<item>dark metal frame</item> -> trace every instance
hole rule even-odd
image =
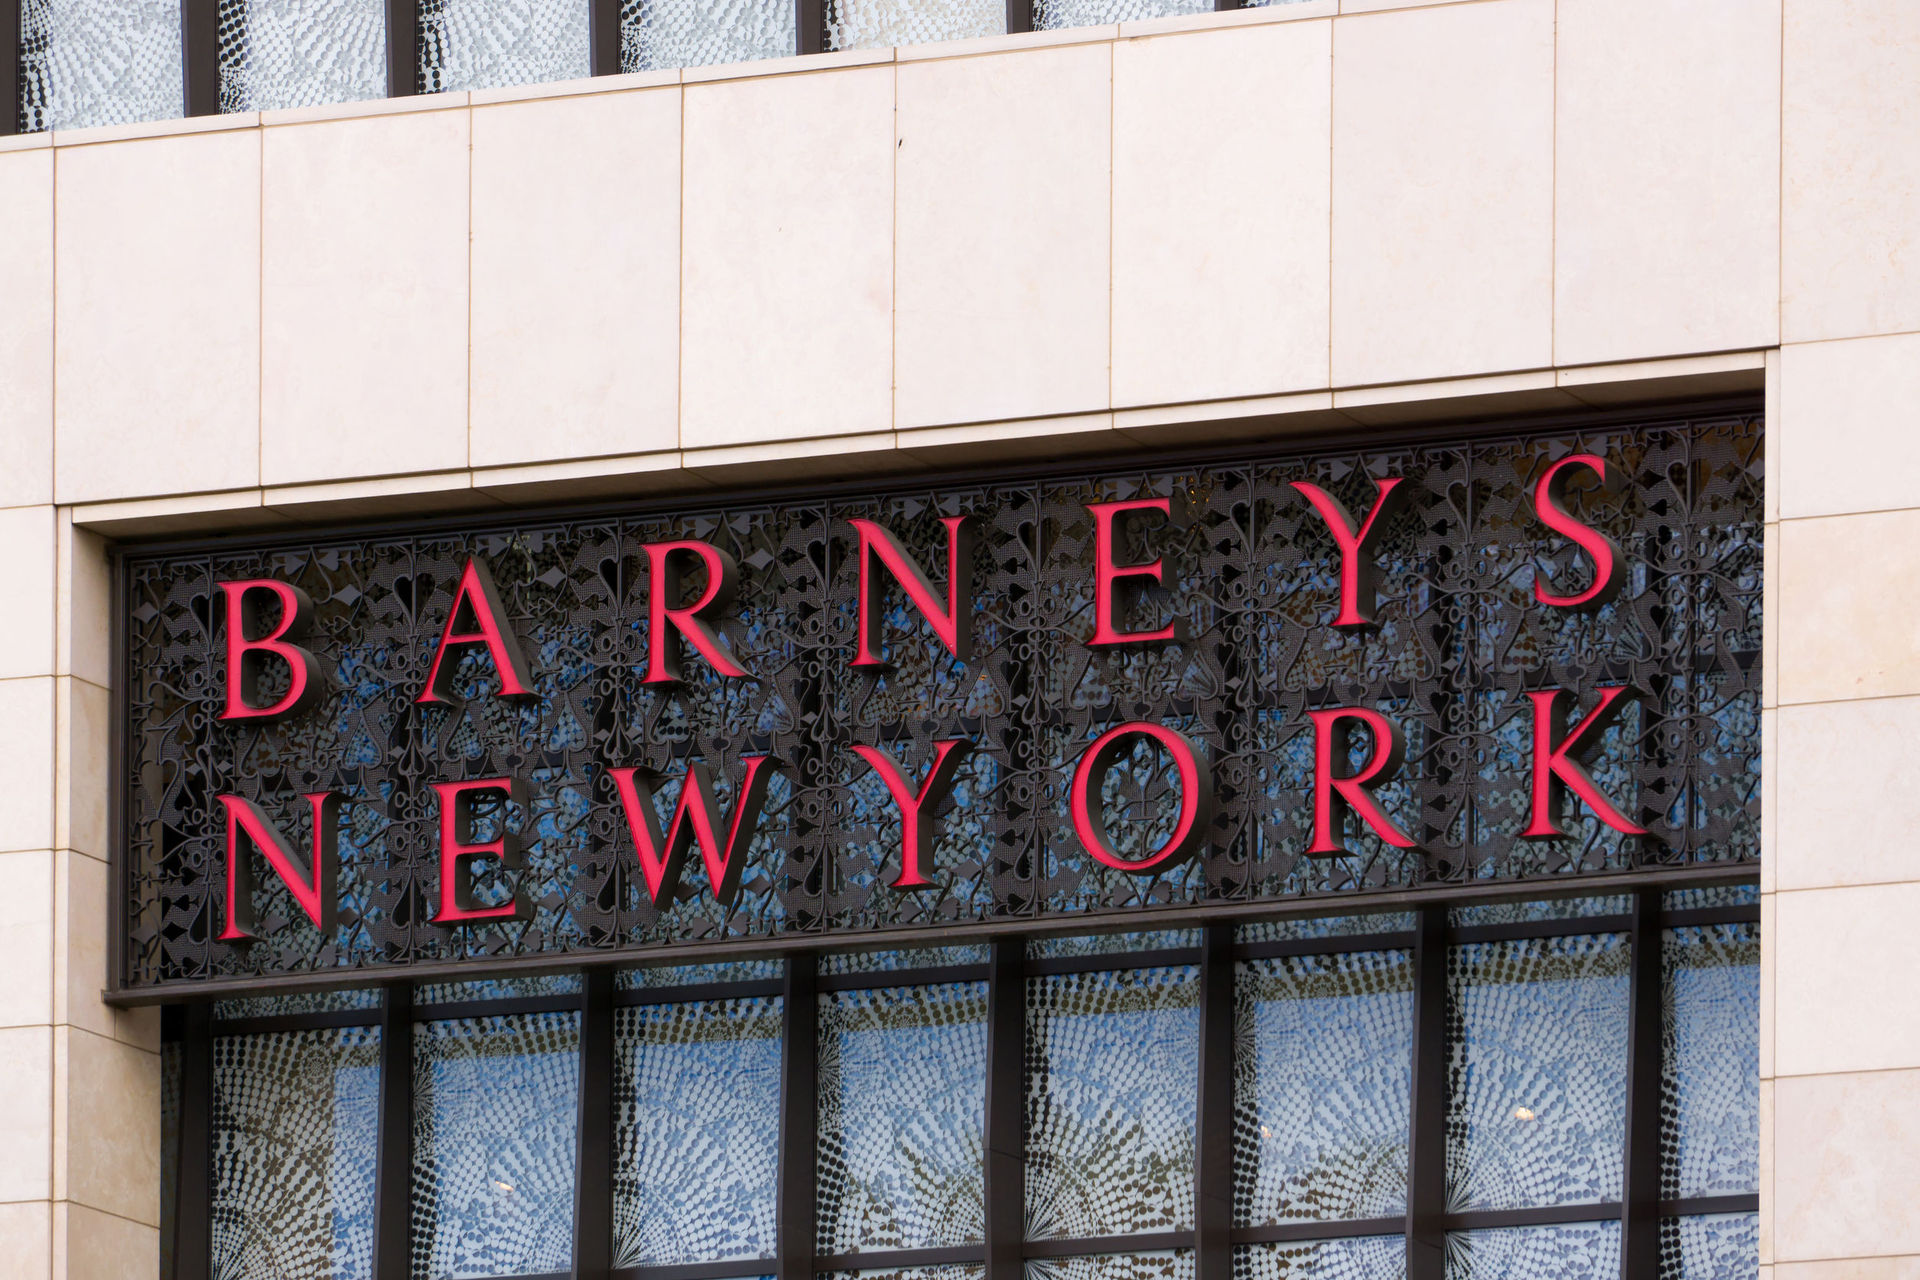
[[[0,103],[5,103],[5,109],[0,109],[0,136],[11,136],[19,131],[22,124],[23,104],[22,100],[23,88],[21,73],[22,0],[0,0]]]
[[[1684,1215],[1758,1211],[1758,1196],[1660,1199],[1664,931],[1675,927],[1759,922],[1757,905],[1663,912],[1661,886],[1636,890],[1629,914],[1488,926],[1452,926],[1443,901],[1419,907],[1414,931],[1281,942],[1235,943],[1232,923],[1210,923],[1199,946],[1032,960],[1021,938],[995,938],[986,963],[823,976],[812,951],[788,955],[780,978],[616,991],[611,969],[587,972],[579,994],[415,1005],[409,984],[388,983],[379,1008],[216,1021],[205,1000],[168,1019],[169,1033],[184,1040],[174,1275],[162,1280],[209,1280],[213,1133],[212,1046],[216,1036],[351,1025],[382,1027],[380,1123],[374,1235],[374,1280],[410,1280],[413,1025],[422,1020],[563,1010],[580,1010],[581,1078],[573,1277],[577,1280],[722,1280],[772,1274],[783,1280],[814,1280],[819,1272],[985,1262],[986,1280],[1023,1280],[1026,1260],[1174,1248],[1195,1250],[1195,1280],[1232,1280],[1234,1246],[1403,1234],[1410,1280],[1442,1278],[1448,1233],[1466,1230],[1616,1220],[1623,1224],[1621,1280],[1657,1280],[1661,1222]],[[1624,933],[1631,951],[1623,1202],[1449,1214],[1445,1202],[1449,1055],[1448,948],[1466,943],[1597,933]],[[1240,962],[1280,955],[1407,949],[1413,954],[1414,1016],[1408,1207],[1404,1217],[1237,1227],[1233,1224],[1235,976]],[[1043,974],[1194,965],[1200,973],[1194,1227],[1184,1231],[1067,1240],[1026,1238],[1024,1193],[1028,980]],[[836,990],[960,982],[986,982],[985,1238],[978,1246],[818,1255],[815,1246],[818,996]],[[614,1156],[615,1009],[622,1006],[775,995],[784,996],[776,1255],[772,1258],[613,1270],[610,1265]],[[1700,886],[1701,876],[1667,876],[1668,885]]]

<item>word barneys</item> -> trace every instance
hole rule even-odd
[[[1136,720],[1111,727],[1088,744],[1075,767],[1067,805],[1076,836],[1091,858],[1125,873],[1155,876],[1198,853],[1213,795],[1207,760],[1184,734],[1166,726]],[[670,822],[663,833],[652,795],[662,776],[633,766],[606,768],[652,903],[662,910],[675,900],[686,861],[697,844],[710,891],[724,906],[732,904],[776,762],[768,755],[743,754],[730,815],[721,807],[708,765],[688,763]],[[326,659],[299,644],[312,625],[312,602],[298,587],[272,578],[221,582],[225,616],[226,722],[298,715],[316,705],[333,682]],[[1343,856],[1348,825],[1357,820],[1394,848],[1418,847],[1373,794],[1402,768],[1405,736],[1390,718],[1368,707],[1309,710],[1315,745],[1309,856]],[[722,678],[749,679],[715,628],[736,593],[737,568],[726,552],[702,540],[645,544],[650,579],[646,684],[680,682],[688,645]],[[856,669],[883,670],[878,623],[890,581],[954,659],[971,661],[972,517],[946,517],[945,597],[890,531],[872,520],[850,519],[859,540]],[[311,847],[304,866],[282,832],[249,799],[220,794],[226,825],[225,925],[220,940],[241,943],[255,935],[251,847],[261,855],[311,922],[326,934],[335,926],[339,792],[306,794],[311,813]],[[1606,728],[1636,695],[1627,685],[1593,689],[1591,707],[1574,720],[1581,696],[1568,688],[1533,692],[1529,839],[1567,839],[1564,812],[1571,792],[1604,824],[1629,835],[1647,834],[1602,793],[1586,768]],[[432,923],[445,926],[529,918],[532,907],[521,893],[494,905],[476,901],[473,867],[482,858],[519,868],[522,856],[513,832],[482,841],[475,832],[477,802],[526,804],[524,780],[499,777],[437,783],[440,889]],[[459,581],[418,703],[447,703],[461,656],[485,654],[504,699],[532,698],[527,664],[484,561],[470,557]],[[1153,630],[1123,630],[1128,593],[1163,583],[1164,562],[1117,563],[1114,554],[1122,521],[1181,522],[1178,500],[1162,497],[1087,504],[1095,525],[1093,649],[1183,641],[1182,619]],[[884,784],[900,814],[899,872],[889,886],[903,892],[926,888],[935,825],[973,742],[951,737],[934,743],[931,761],[907,767],[877,746],[852,747]],[[1612,493],[1624,480],[1603,457],[1576,453],[1546,467],[1532,492],[1534,513],[1548,529],[1576,544],[1592,562],[1592,581],[1577,593],[1559,594],[1537,579],[1534,599],[1548,608],[1594,611],[1618,595],[1624,559],[1612,540],[1568,511],[1569,473],[1590,472]],[[1341,557],[1339,605],[1330,625],[1345,630],[1371,628],[1377,603],[1376,554],[1385,526],[1405,492],[1400,478],[1379,479],[1373,508],[1357,521],[1336,496],[1309,482],[1292,484],[1324,521]],[[1147,855],[1131,859],[1114,846],[1101,799],[1107,774],[1144,742],[1167,754],[1178,778],[1179,812],[1169,836]],[[247,696],[284,668],[285,693],[262,705]],[[688,570],[697,565],[705,580],[689,603]],[[1355,729],[1366,734],[1364,760],[1354,766]]]

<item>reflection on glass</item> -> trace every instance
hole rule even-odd
[[[422,87],[428,92],[478,89],[582,78],[591,74],[587,0],[420,0],[419,39]]]
[[[1755,884],[1713,886],[1668,891],[1662,894],[1663,909],[1670,912],[1701,909],[1735,907],[1758,907],[1760,899],[1759,886]]]
[[[769,980],[782,978],[783,963],[775,958],[752,961],[726,962],[641,968],[621,971],[616,974],[615,986],[621,990],[654,989],[713,983]]]
[[[1211,0],[1036,0],[1034,7],[1034,25],[1036,30],[1054,29],[1098,25],[1212,11]]]
[[[789,0],[621,0],[622,70],[628,72],[740,62],[793,55],[797,49],[795,5]]]
[[[1629,950],[1623,934],[1600,934],[1465,945],[1450,950],[1448,967],[1453,1033],[1449,1047],[1451,1091],[1447,1159],[1448,1204],[1461,1209],[1502,1209],[1617,1200],[1622,1191]]]
[[[1025,1265],[1026,1280],[1193,1280],[1195,1272],[1192,1250],[1179,1249],[1140,1253],[1119,1253],[1051,1259],[1029,1259]]]
[[[568,973],[494,978],[467,981],[424,983],[417,986],[414,995],[415,1006],[433,1004],[488,1000],[496,1000],[576,994],[582,991],[581,975]]]
[[[828,0],[829,47],[835,49],[906,46],[1000,34],[1006,30],[1005,0]]]
[[[1404,1235],[1343,1238],[1280,1244],[1238,1245],[1233,1250],[1233,1280],[1395,1280],[1406,1275]]]
[[[215,1019],[232,1019],[355,1010],[379,1010],[381,1003],[381,993],[375,988],[297,993],[279,996],[235,998],[214,1002]]]
[[[459,1280],[565,1271],[571,1267],[578,1073],[578,1013],[564,1012],[425,1022],[415,1027],[415,1105],[413,1189],[413,1273],[417,1280]]]
[[[780,1043],[783,1003],[779,996],[616,1008],[615,1143],[613,1264],[617,1267],[659,1266],[773,1256],[780,1103]]]
[[[1632,898],[1628,895],[1573,897],[1484,904],[1451,908],[1448,913],[1451,925],[1461,927],[1540,922],[1600,916],[1628,914],[1632,909]]]
[[[223,113],[268,110],[379,98],[386,94],[385,0],[221,0],[219,21],[220,107]]]
[[[1758,1145],[1759,937],[1756,923],[1683,928],[1665,931],[1665,1046],[1663,1056],[1664,1119],[1667,1131],[1662,1145],[1662,1196],[1669,1197],[1750,1194],[1758,1191]]]
[[[846,974],[891,972],[911,969],[986,964],[990,957],[990,948],[983,944],[915,949],[832,953],[820,957],[819,972],[826,974]]]
[[[1196,965],[1044,976],[1028,982],[1026,1222],[1028,1238],[1075,1238],[1191,1228],[1193,1221],[1192,1190],[1198,1059],[1198,970]]]
[[[1389,951],[1254,960],[1236,966],[1236,1226],[1254,1226],[1301,1220],[1331,1220],[1387,1216],[1405,1212],[1413,1027],[1412,953]]]
[[[1202,945],[1205,933],[1200,928],[1170,930],[1123,932],[1035,939],[1028,944],[1027,953],[1032,958],[1057,958],[1102,955],[1123,955],[1142,951],[1196,948]]]
[[[160,1059],[161,1075],[160,1107],[161,1137],[160,1169],[159,1276],[174,1277],[173,1260],[174,1232],[177,1220],[178,1190],[179,1127],[182,1091],[183,1045],[179,1040],[170,1039],[162,1042]]]
[[[1413,912],[1387,912],[1363,915],[1304,917],[1245,923],[1235,927],[1235,942],[1250,943],[1359,936],[1410,931],[1416,926]]]
[[[1618,1220],[1537,1227],[1481,1230],[1448,1234],[1446,1249],[1446,1280],[1515,1280],[1519,1277],[1550,1277],[1554,1280],[1616,1280],[1620,1273],[1620,1225]]]
[[[214,1041],[212,1246],[214,1276],[273,1276],[301,1280],[363,1280],[371,1274],[380,1033],[377,1028],[356,1027],[219,1038]]]
[[[820,997],[818,1040],[818,1251],[830,1255],[885,1248],[930,1248],[976,1243],[984,1239],[983,1147],[986,1067],[985,982],[836,992]]]
[[[951,1264],[926,1266],[870,1269],[855,1271],[821,1272],[816,1274],[816,1280],[983,1280],[985,1273],[984,1264]]]
[[[23,0],[20,10],[21,36],[19,65],[22,115],[27,132],[68,129],[178,118],[184,110],[180,0]]]
[[[1757,1213],[1691,1216],[1661,1221],[1659,1280],[1750,1280],[1758,1271],[1759,1222]]]

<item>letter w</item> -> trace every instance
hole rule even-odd
[[[650,901],[661,911],[673,904],[687,855],[697,840],[713,896],[722,906],[731,906],[737,895],[739,883],[770,780],[776,769],[768,755],[742,756],[745,771],[723,845],[718,834],[723,824],[710,772],[703,763],[693,762],[688,766],[670,826],[663,838],[647,779],[660,780],[659,775],[636,767],[609,769],[620,798],[633,847],[646,880]]]

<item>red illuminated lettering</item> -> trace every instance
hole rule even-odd
[[[480,905],[473,893],[474,864],[481,858],[493,858],[508,869],[521,869],[524,859],[519,838],[507,828],[506,804],[526,807],[526,784],[516,776],[434,783],[439,800],[440,905],[431,922],[438,925],[461,924],[530,918],[533,910],[523,890],[517,887],[509,900],[492,906]],[[490,794],[498,808],[499,834],[492,841],[478,842],[474,839],[475,801]]]
[[[254,885],[251,860],[242,842],[242,832],[285,885],[300,909],[324,936],[332,936],[337,920],[338,814],[343,798],[329,791],[305,795],[311,810],[311,858],[307,869],[300,868],[288,843],[251,802],[234,795],[219,795],[226,817],[225,925],[218,938],[225,942],[241,942],[253,939],[257,926],[252,900]]]
[[[1177,865],[1196,854],[1205,840],[1203,826],[1212,804],[1211,771],[1184,736],[1171,728],[1146,722],[1130,722],[1106,731],[1087,748],[1078,763],[1070,795],[1070,813],[1078,839],[1089,855],[1106,866],[1137,875],[1150,875]],[[1180,810],[1174,830],[1159,849],[1136,861],[1124,857],[1109,840],[1102,798],[1103,784],[1108,772],[1130,754],[1139,736],[1153,741],[1171,756],[1179,778]]]
[[[775,766],[765,755],[742,756],[745,776],[738,790],[724,845],[718,837],[723,821],[708,768],[700,762],[689,763],[670,826],[663,838],[647,777],[657,781],[660,776],[634,767],[609,769],[620,799],[633,847],[646,881],[650,902],[662,911],[674,902],[686,856],[697,841],[712,894],[723,907],[733,905],[748,853]]]
[[[310,598],[298,587],[277,580],[263,579],[219,583],[225,602],[226,700],[222,720],[269,718],[304,710],[317,699],[327,681],[326,668],[313,653],[295,642],[310,630],[313,611]],[[291,673],[287,692],[268,706],[254,706],[247,695],[261,681],[269,655],[287,663]],[[278,602],[278,622],[269,628],[266,624],[262,598],[269,596]]]
[[[1563,458],[1548,466],[1536,485],[1534,495],[1535,512],[1546,526],[1576,542],[1594,562],[1594,577],[1586,590],[1570,595],[1553,594],[1539,575],[1535,580],[1535,597],[1540,603],[1555,607],[1587,611],[1596,610],[1616,598],[1622,582],[1623,559],[1617,545],[1608,535],[1578,520],[1568,511],[1566,489],[1570,470],[1581,467],[1598,475],[1603,492],[1618,493],[1624,485],[1624,477],[1601,456],[1580,453]]]
[[[972,635],[969,581],[973,555],[973,521],[968,516],[953,516],[941,520],[947,531],[947,591],[944,606],[921,567],[913,561],[889,531],[871,520],[850,519],[859,534],[859,582],[856,667],[877,667],[885,665],[874,649],[874,639],[883,609],[884,582],[874,570],[876,562],[884,566],[950,653],[963,663],[971,659]]]
[[[1408,495],[1399,476],[1391,476],[1379,482],[1380,493],[1366,519],[1356,525],[1345,503],[1309,480],[1295,480],[1292,486],[1300,491],[1319,513],[1340,552],[1340,611],[1333,616],[1333,626],[1350,628],[1371,627],[1380,592],[1380,570],[1373,556],[1387,530],[1387,521]]]
[[[1569,790],[1605,825],[1629,835],[1647,835],[1646,829],[1630,821],[1599,789],[1585,766],[1597,750],[1605,730],[1638,695],[1630,686],[1606,686],[1595,689],[1598,704],[1570,729],[1567,725],[1568,711],[1577,698],[1573,691],[1561,689],[1527,694],[1533,705],[1533,760],[1530,825],[1521,833],[1526,838],[1552,839],[1569,836],[1562,824],[1562,809]]]
[[[735,598],[738,576],[736,563],[728,553],[704,541],[688,540],[646,544],[649,565],[649,661],[644,683],[678,682],[684,679],[679,642],[682,637],[691,642],[718,674],[733,679],[749,675],[729,656],[707,616],[723,612]],[[685,594],[684,568],[691,557],[704,567],[705,581],[701,595],[689,605],[679,605]]]
[[[1313,833],[1307,856],[1339,856],[1351,852],[1344,843],[1347,814],[1357,815],[1377,836],[1396,847],[1410,850],[1418,846],[1377,803],[1372,791],[1394,778],[1404,760],[1404,738],[1399,728],[1380,713],[1364,708],[1336,708],[1309,712],[1315,730],[1315,759]],[[1372,739],[1368,759],[1357,771],[1346,773],[1351,753],[1351,727],[1364,725]]]
[[[486,647],[500,680],[500,697],[534,697],[528,685],[527,667],[515,635],[501,622],[505,615],[493,579],[485,563],[470,557],[460,580],[424,688],[416,703],[445,703],[453,699],[449,688],[459,663],[457,658],[449,662],[449,655],[477,645]]]
[[[1121,517],[1136,512],[1156,512],[1175,528],[1183,524],[1183,512],[1177,512],[1170,498],[1151,498],[1086,504],[1095,521],[1095,631],[1085,642],[1090,648],[1184,639],[1184,620],[1178,617],[1159,630],[1143,632],[1123,632],[1117,629],[1116,615],[1125,605],[1117,598],[1123,585],[1142,590],[1145,582],[1163,583],[1164,565],[1160,557],[1137,565],[1117,565],[1114,560],[1117,526]]]
[[[935,743],[934,759],[917,793],[889,753],[875,747],[857,744],[852,749],[867,761],[886,786],[901,814],[901,873],[889,886],[901,890],[934,887],[935,882],[927,878],[923,870],[930,865],[933,834],[933,819],[950,797],[957,772],[974,746],[967,739],[950,739]]]

